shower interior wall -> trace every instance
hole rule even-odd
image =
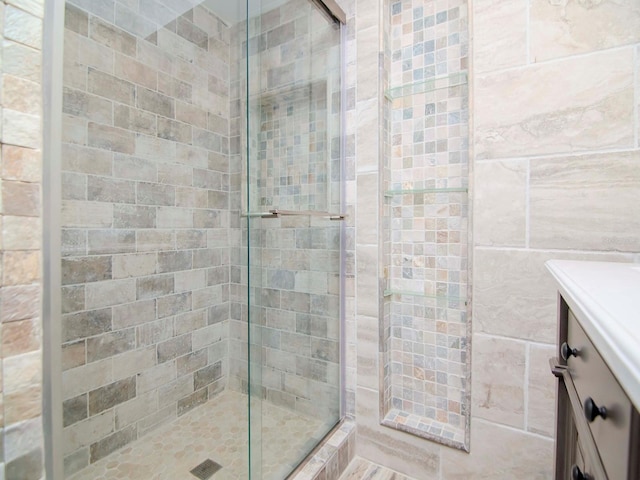
[[[230,270],[230,193],[229,118],[230,28],[203,6],[182,9],[183,2],[108,3],[67,1],[65,23],[62,177],[63,186],[62,229],[62,265],[63,407],[65,472],[69,475],[218,395],[227,386]]]
[[[231,198],[232,219],[240,218],[239,212],[267,212],[271,209],[340,212],[340,77],[326,73],[329,65],[339,66],[340,46],[335,24],[321,17],[325,14],[308,3],[293,0],[249,20],[249,48],[246,48],[246,22],[241,22],[231,29],[233,55],[245,61],[237,63],[239,71],[232,75],[231,164],[235,167]],[[232,226],[231,308],[229,363],[229,387],[246,393],[248,389],[248,344],[246,292],[249,275],[246,266],[246,249],[250,244],[251,266],[251,331],[252,361],[259,365],[259,396],[276,405],[324,420],[339,417],[339,355],[340,223],[305,216],[274,219],[250,218],[250,234],[238,224]],[[248,50],[250,75],[248,110],[245,99],[247,90],[245,62]],[[249,146],[243,131],[249,114]],[[248,167],[245,154],[248,146],[250,158]]]
[[[339,79],[310,83],[308,78],[322,77],[330,56],[340,55],[339,43],[327,26],[294,1],[249,20],[250,32],[261,32],[249,41],[249,59],[260,100],[249,100],[252,140],[257,157],[246,170],[246,21],[229,26],[204,7],[182,2],[118,2],[109,4],[71,0],[66,5],[63,124],[62,298],[64,447],[66,476],[71,474],[214,398],[226,388],[248,393],[247,223],[246,182],[250,175],[252,199],[261,199],[251,210],[276,208],[340,211]],[[339,298],[339,225],[303,217],[298,219],[252,220],[252,257],[257,260],[251,293],[253,337],[261,346],[252,350],[256,362],[263,362],[261,399],[320,418],[339,415],[339,359],[337,314]],[[291,165],[292,156],[305,156],[306,165]]]

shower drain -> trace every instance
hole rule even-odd
[[[201,480],[207,480],[211,477],[217,472],[222,469],[222,466],[209,458],[198,465],[189,472]]]

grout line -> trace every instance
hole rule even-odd
[[[480,72],[475,75],[481,79],[483,79],[494,75],[518,71],[527,70],[528,68],[535,67],[539,65],[550,65],[567,61],[568,60],[577,59],[589,56],[615,52],[630,48],[632,45],[626,44],[627,45],[616,46],[599,50],[580,53],[554,58],[538,61],[534,63],[526,65],[521,65]],[[632,48],[636,48],[634,44]]]
[[[639,108],[638,104],[640,100],[640,95],[638,91],[640,87],[639,82],[638,74],[638,70],[640,69],[638,52],[640,48],[640,44],[634,45],[634,54],[633,52],[634,60],[633,64],[634,72],[633,70],[634,88],[634,106],[635,128],[634,135],[635,141],[634,143],[636,147],[640,147],[640,143],[639,134],[640,127]]]
[[[555,343],[549,343],[515,337],[511,337],[503,335],[499,335],[483,332],[477,332],[472,335],[491,339],[509,340],[516,343],[538,347],[556,347]]]
[[[530,362],[530,345],[531,344],[527,343],[525,349],[525,371],[523,391],[524,399],[524,430],[528,432],[528,424],[529,402],[529,388]]]
[[[531,214],[530,216],[531,208],[530,200],[531,196],[530,194],[531,186],[530,182],[531,170],[531,164],[530,160],[526,160],[525,191],[525,248],[530,249],[531,224]]]
[[[514,246],[502,246],[480,245],[475,245],[473,249],[491,251],[514,251],[532,253],[549,253],[554,254],[558,253],[586,255],[609,255],[632,256],[637,253],[633,252],[612,251],[600,250],[589,250],[567,249],[541,248],[529,248]]]
[[[632,153],[637,151],[640,145],[636,146],[635,145],[630,147],[599,150],[588,150],[577,152],[570,151],[550,154],[536,154],[521,156],[498,158],[478,159],[474,160],[478,163],[505,162],[512,161],[534,159],[551,159],[571,157],[573,158],[578,157],[584,157],[601,154],[622,153]]]
[[[530,31],[531,25],[531,16],[530,12],[531,8],[530,1],[528,0],[524,0],[526,3],[526,23],[525,27],[526,35],[526,59],[527,65],[531,64],[531,35]]]
[[[551,437],[536,433],[535,432],[525,431],[516,427],[484,419],[485,418],[477,417],[473,417],[474,421],[486,424],[500,427],[511,431],[517,433],[523,434],[547,441],[554,441],[553,437]]]

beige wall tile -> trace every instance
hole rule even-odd
[[[379,50],[379,29],[376,25],[363,30],[358,30],[357,41],[357,74],[358,78],[357,99],[359,101],[372,99],[378,97],[378,90],[379,76],[378,72],[379,62],[378,56]]]
[[[474,109],[475,115],[475,150],[477,159],[513,157],[517,156],[631,147],[634,143],[633,97],[633,48],[611,51],[492,74],[476,76]]]
[[[550,371],[548,360],[557,355],[556,346],[533,345],[529,346],[528,364],[528,387],[527,430],[553,438],[554,433],[556,386],[557,381]]]
[[[379,306],[378,297],[379,291],[377,254],[378,250],[376,246],[356,246],[357,264],[356,286],[357,306],[357,314],[372,317],[377,317],[379,313]]]
[[[527,64],[527,46],[526,42],[527,28],[527,0],[485,0],[472,2],[473,14],[473,27],[475,35],[473,46],[474,59],[473,68],[475,72],[484,72]]]
[[[566,252],[548,252],[517,250],[503,250],[476,248],[474,255],[474,312],[473,325],[474,331],[553,344],[556,340],[556,307],[557,297],[555,283],[543,264],[548,260],[557,259],[629,262],[633,260],[633,256],[615,253],[605,254],[578,254]]]
[[[41,112],[41,103],[42,89],[41,84],[12,75],[2,74],[3,82],[3,107],[20,112],[33,115],[39,115]]]
[[[356,414],[358,440],[356,446],[357,454],[367,459],[386,466],[404,474],[419,478],[437,478],[440,467],[440,447],[436,444],[414,436],[406,434],[379,424],[378,391],[358,387],[356,394],[357,407]]]
[[[36,282],[40,277],[40,260],[41,256],[39,251],[9,251],[4,252],[3,259],[2,286],[30,284]]]
[[[565,1],[559,2],[531,1],[530,13],[531,62],[537,62],[548,59],[595,51],[633,43],[640,41],[640,4],[635,0],[601,0],[599,1]]]
[[[2,137],[3,143],[19,146],[34,148],[40,148],[41,144],[41,119],[39,115],[32,115],[8,109],[2,109]]]
[[[358,196],[356,226],[356,242],[361,245],[376,245],[378,242],[379,231],[378,230],[378,219],[379,175],[376,173],[360,174],[357,177]]]
[[[474,244],[479,245],[526,246],[526,215],[527,161],[519,161],[491,162],[476,162],[474,173]]]
[[[2,145],[2,178],[6,180],[13,180],[27,182],[38,182],[41,177],[41,151],[8,145]]]
[[[490,480],[523,478],[540,479],[552,479],[553,441],[539,436],[525,433],[508,427],[504,427],[480,420],[472,420],[471,429],[471,453],[467,454],[451,449],[443,449],[441,480]]]
[[[490,337],[482,335],[473,335],[472,364],[474,369],[472,377],[472,411],[474,416],[495,422],[519,428],[524,428],[525,398],[525,370],[526,352],[524,343],[502,338]]]
[[[640,152],[631,152],[548,159],[531,160],[531,247],[546,248],[593,250],[611,250],[633,252],[640,252],[640,217],[636,208],[640,203]]]
[[[380,375],[379,364],[379,345],[380,331],[378,322],[378,318],[362,316],[357,316],[356,320],[357,324],[357,385],[368,388],[375,389],[379,388],[379,379]]]

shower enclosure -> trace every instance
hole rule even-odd
[[[172,478],[285,479],[339,421],[342,413],[342,201],[342,12],[335,4],[303,0],[249,0],[241,5],[223,0],[66,0],[63,22],[48,18],[50,28],[57,29],[63,60],[53,68],[52,122],[60,122],[59,152],[47,166],[48,231],[47,250],[47,376],[50,438],[49,479]],[[55,117],[56,94],[61,111]]]

